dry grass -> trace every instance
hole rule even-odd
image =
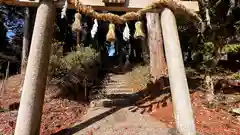
[[[137,92],[138,91],[140,91],[146,88],[148,83],[150,82],[150,73],[149,75],[150,71],[149,66],[145,65],[145,66],[138,65],[140,66],[135,67],[130,73],[129,71],[129,76],[128,81],[129,85],[133,90]]]

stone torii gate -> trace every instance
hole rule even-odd
[[[56,8],[62,8],[65,0],[0,0],[0,4],[3,3],[15,6],[38,7],[29,56],[25,77],[17,121],[15,132],[15,135],[35,135],[39,134],[40,125],[45,91],[47,75],[51,46],[51,40],[53,32],[53,25],[55,21],[56,13]],[[149,43],[152,43],[162,45],[159,41],[161,41],[161,36],[163,37],[164,44],[171,90],[176,126],[179,132],[184,135],[196,135],[195,125],[187,81],[183,61],[175,17],[172,11],[165,7],[161,12],[160,20],[158,23],[152,23],[147,20],[149,24],[156,25],[152,27],[158,29],[156,30],[148,30],[151,34],[155,34],[156,38],[149,38]],[[88,5],[92,7],[96,10],[121,11],[127,12],[132,11],[136,11],[155,1],[156,0],[122,0],[124,2],[117,6],[107,5],[101,0],[80,0],[83,5]],[[180,1],[178,2],[195,12],[199,10],[198,3],[191,1]],[[155,13],[148,13],[147,18],[156,17],[160,17]],[[74,8],[73,0],[67,0],[71,3],[69,8]],[[157,36],[155,31],[161,31],[162,35],[161,35]],[[152,12],[160,12],[160,10],[153,10]],[[161,21],[161,28],[160,26],[160,22]]]

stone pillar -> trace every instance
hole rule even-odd
[[[176,21],[175,17],[173,13],[170,9],[165,8],[162,12],[161,15],[161,23],[163,35],[166,58],[168,67],[168,71],[170,83],[171,93],[172,97],[173,107],[176,124],[176,126],[179,132],[184,135],[196,135],[195,123],[194,120],[189,91],[187,80],[185,73],[185,69],[184,67],[181,48],[177,28]]]
[[[162,32],[160,24],[160,18],[158,13],[148,13],[146,14],[147,24],[148,38],[148,42],[150,57],[150,70],[151,74],[153,77],[153,82],[157,81],[161,81],[159,80],[162,76],[166,75],[167,69],[167,65],[165,60],[164,51],[163,45]]]
[[[29,57],[23,86],[23,90],[21,98],[16,127],[15,131],[15,135],[38,135],[39,133],[43,104],[45,91],[47,75],[49,60],[51,48],[51,44],[53,33],[53,27],[56,15],[56,8],[51,0],[41,0],[40,6],[38,7],[35,24],[33,34]]]

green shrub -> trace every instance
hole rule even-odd
[[[63,56],[63,47],[61,46],[61,42],[56,42],[52,44],[52,48],[51,53],[49,64],[48,71],[48,76],[50,80],[53,78],[59,77],[58,78],[62,76],[60,75],[64,75],[65,71],[64,72],[64,68],[61,63],[61,60]]]
[[[81,93],[85,87],[89,88],[94,85],[94,82],[98,81],[98,76],[100,61],[100,55],[93,49],[89,47],[82,47],[78,46],[75,51],[69,53],[65,56],[62,56],[62,48],[60,47],[53,47],[52,54],[50,59],[49,70],[49,77],[50,81],[53,78],[58,81],[58,85],[59,85],[61,89],[61,93],[59,94],[70,95],[77,95]],[[80,94],[83,95],[85,94]]]
[[[61,64],[63,64],[63,67],[67,69],[68,70],[70,70],[75,67],[81,65],[86,67],[90,66],[93,62],[99,62],[99,57],[98,57],[99,55],[96,51],[89,47],[81,47],[80,49],[74,52],[71,52],[67,55],[61,59]]]
[[[226,53],[236,52],[240,52],[240,44],[228,44],[230,45],[226,45],[223,47],[223,51]]]
[[[240,79],[240,73],[236,73],[232,75],[232,78],[235,79]]]
[[[66,55],[67,56],[58,55],[55,53],[53,53],[50,59],[49,70],[50,75],[53,75],[53,77],[57,77],[57,78],[61,77],[68,72],[70,72],[73,68],[81,66],[82,67],[87,67],[91,66],[95,63],[99,63],[100,61],[99,53],[98,53],[93,49],[89,47],[78,47],[80,48],[76,51],[71,52]],[[53,52],[58,52],[59,55],[60,54],[59,51],[55,51]],[[55,49],[57,48],[52,48]],[[57,50],[59,49],[58,47]]]

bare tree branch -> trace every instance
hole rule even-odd
[[[209,9],[210,5],[209,7],[209,0],[198,0],[198,1],[203,8],[203,10],[205,14],[205,18],[206,26],[210,28],[211,29],[212,28],[211,25],[211,21]]]
[[[207,26],[211,29],[212,29],[211,25],[211,21],[210,17],[209,10],[208,8],[205,8],[205,13],[206,19],[205,19]]]
[[[232,14],[233,10],[236,6],[236,1],[234,0],[229,0],[230,7],[227,13],[227,16],[230,16]]]
[[[218,0],[214,6],[212,7],[216,8],[222,1],[223,0]]]

